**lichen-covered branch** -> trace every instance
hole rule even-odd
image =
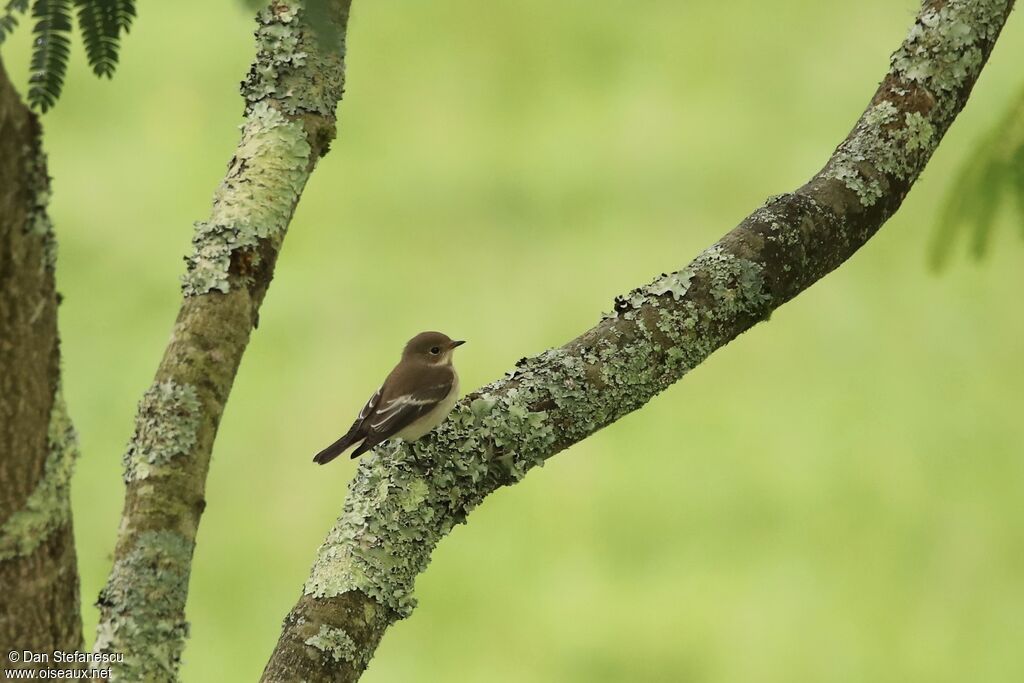
[[[309,175],[335,135],[335,109],[343,93],[344,39],[350,0],[334,0],[325,5],[333,28],[328,39],[312,33],[302,0],[276,0],[258,15],[256,35],[257,53],[242,89],[246,107],[241,139],[225,177],[215,192],[210,218],[197,224],[183,282],[183,302],[153,384],[140,401],[133,434],[125,454],[126,500],[111,572],[98,601],[101,612],[95,651],[125,655],[113,672],[117,680],[174,681],[188,629],[184,614],[191,561],[199,520],[205,506],[204,489],[214,439],[239,363],[257,319],[288,224]]]
[[[78,581],[70,505],[70,479],[77,450],[76,439],[61,393],[59,340],[57,324],[58,297],[54,278],[56,244],[47,211],[49,184],[38,119],[19,99],[0,62],[0,587],[0,642],[12,649],[26,649],[38,652],[78,649],[82,641]]]
[[[361,460],[338,522],[322,546],[299,601],[287,617],[280,639],[263,675],[266,681],[354,681],[359,677],[387,627],[414,609],[413,586],[438,542],[494,489],[517,482],[534,466],[641,406],[709,356],[848,259],[898,208],[955,117],[963,107],[1013,4],[1012,0],[927,0],[865,112],[820,172],[793,193],[774,197],[684,268],[616,299],[612,310],[596,326],[565,345],[519,363],[507,376],[466,397],[438,430],[414,444],[388,443]]]

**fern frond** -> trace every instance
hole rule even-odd
[[[18,23],[18,19],[17,15],[23,14],[27,11],[29,4],[29,0],[9,0],[0,14],[0,43],[2,43],[5,39],[16,27]]]
[[[71,0],[35,0],[32,10],[32,16],[38,21],[33,29],[33,49],[31,58],[28,97],[29,102],[33,107],[45,112],[54,104],[61,91],[66,71],[70,48],[71,14]]]
[[[135,4],[135,0],[113,0],[114,8],[114,19],[120,31],[127,34],[136,15]]]
[[[88,61],[94,73],[98,76],[112,77],[118,59],[119,35],[119,26],[117,18],[118,0],[73,0],[78,10],[77,18],[82,35]]]

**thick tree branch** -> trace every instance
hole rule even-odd
[[[390,443],[363,459],[350,488],[342,516],[322,546],[300,600],[287,617],[280,639],[263,675],[266,681],[354,681],[360,676],[388,625],[412,612],[414,578],[424,570],[437,543],[494,489],[518,481],[534,466],[639,407],[720,348],[844,262],[874,234],[899,206],[966,100],[1012,7],[1012,0],[927,0],[864,114],[821,171],[797,191],[771,199],[681,271],[664,276],[615,300],[614,309],[595,327],[561,347],[522,361],[505,377],[464,398],[442,428],[415,444]]]
[[[246,102],[241,141],[215,196],[209,219],[196,225],[179,314],[155,380],[140,402],[133,435],[125,455],[126,499],[111,573],[98,601],[101,612],[95,651],[124,655],[114,669],[115,678],[127,680],[174,680],[187,633],[184,610],[196,533],[205,504],[204,491],[213,441],[240,361],[272,277],[274,265],[291,216],[309,175],[335,135],[335,110],[343,91],[344,30],[347,24],[349,0],[334,0],[326,8],[336,30],[327,38],[312,34],[301,0],[277,0],[259,14],[256,34],[257,54],[241,90]]]
[[[0,642],[13,648],[43,652],[78,649],[82,641],[78,581],[69,496],[70,478],[77,450],[76,438],[62,399],[57,319],[58,299],[54,277],[56,245],[47,211],[49,184],[38,119],[19,99],[0,62],[0,587]]]

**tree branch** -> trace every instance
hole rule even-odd
[[[417,443],[386,443],[360,462],[339,520],[321,547],[300,600],[287,616],[281,637],[264,673],[264,681],[357,681],[388,625],[412,612],[414,578],[424,570],[437,543],[493,490],[518,481],[534,466],[641,406],[712,354],[848,259],[895,212],[968,97],[1013,4],[1012,0],[926,0],[869,106],[822,170],[796,192],[772,198],[686,267],[616,299],[613,310],[593,328],[563,346],[519,362],[507,376],[464,398],[443,426]]]
[[[70,480],[78,443],[62,398],[57,313],[59,299],[54,280],[56,244],[47,210],[49,183],[38,118],[20,101],[0,62],[0,521],[0,642],[14,648],[43,652],[79,649],[82,640],[78,580],[70,504]]]
[[[258,316],[289,221],[309,175],[335,135],[335,109],[343,90],[344,37],[350,0],[333,0],[326,8],[336,30],[330,40],[312,34],[301,0],[276,0],[259,14],[256,34],[257,54],[241,90],[246,102],[241,141],[217,191],[209,219],[196,224],[179,314],[153,384],[140,401],[133,435],[124,458],[126,497],[111,573],[98,601],[101,612],[95,651],[122,654],[125,661],[114,665],[114,677],[131,680],[174,680],[187,633],[184,610],[197,528],[205,505],[204,492],[212,445],[236,372]]]

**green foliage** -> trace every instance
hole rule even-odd
[[[28,8],[29,0],[9,0],[6,4],[2,14],[0,14],[0,44],[9,35],[18,24],[17,15],[26,12]]]
[[[1024,238],[1024,91],[1018,100],[1013,104],[1005,117],[983,137],[960,169],[947,196],[944,209],[932,245],[930,259],[932,266],[939,270],[948,262],[957,240],[962,233],[970,238],[970,249],[976,260],[984,257],[990,247],[992,235],[1000,209],[1010,195],[1015,199]]]
[[[127,33],[135,15],[134,0],[36,0],[32,5],[32,16],[36,21],[33,31],[33,48],[30,70],[28,100],[33,107],[44,112],[54,105],[62,89],[70,51],[70,38],[72,30],[72,3],[77,11],[78,21],[90,66],[97,76],[111,77],[116,66],[121,33]],[[0,16],[0,44],[18,24],[18,15],[27,13],[30,0],[9,0]]]
[[[78,13],[78,21],[82,31],[83,40],[90,65],[97,76],[112,77],[118,58],[119,36],[121,31],[127,32],[135,15],[133,0],[74,0]]]
[[[46,111],[53,106],[62,88],[70,49],[71,11],[70,0],[36,0],[32,9],[32,15],[37,21],[33,29],[34,41],[30,70],[28,99],[32,106],[42,111]]]

